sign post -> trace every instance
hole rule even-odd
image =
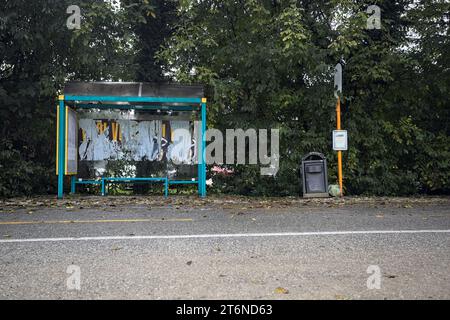
[[[339,62],[335,67],[334,85],[335,87],[335,97],[337,98],[336,111],[337,127],[337,131],[341,131],[341,111],[340,94],[342,94],[342,67]],[[338,176],[340,192],[340,195],[343,196],[343,184],[342,161],[342,149],[338,149]],[[333,147],[335,144],[335,137],[333,140]]]

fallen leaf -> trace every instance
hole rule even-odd
[[[288,294],[289,292],[288,290],[282,287],[278,287],[275,289],[275,293],[278,294]]]

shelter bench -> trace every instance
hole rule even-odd
[[[143,182],[164,182],[164,196],[168,198],[169,181],[167,177],[148,177],[144,178],[122,177],[104,177],[99,180],[87,180],[77,179],[74,177],[72,177],[71,184],[71,192],[73,195],[76,191],[76,185],[87,185],[85,184],[100,185],[101,187],[101,192],[102,196],[107,196],[107,183],[122,183]]]

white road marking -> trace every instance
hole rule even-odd
[[[0,240],[0,243],[42,242],[55,242],[78,241],[99,241],[122,240],[160,240],[183,239],[225,238],[235,238],[258,237],[290,237],[313,236],[325,236],[348,235],[370,235],[393,234],[415,234],[438,233],[450,233],[450,230],[432,230],[374,230],[352,231],[335,231],[313,232],[297,232],[275,233],[248,233],[226,234],[208,234],[186,235],[163,235],[141,236],[114,236],[92,237],[79,237],[51,238],[10,239],[4,240]]]

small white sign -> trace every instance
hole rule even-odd
[[[333,133],[333,150],[338,151],[344,151],[348,150],[348,139],[347,130],[334,130]]]

